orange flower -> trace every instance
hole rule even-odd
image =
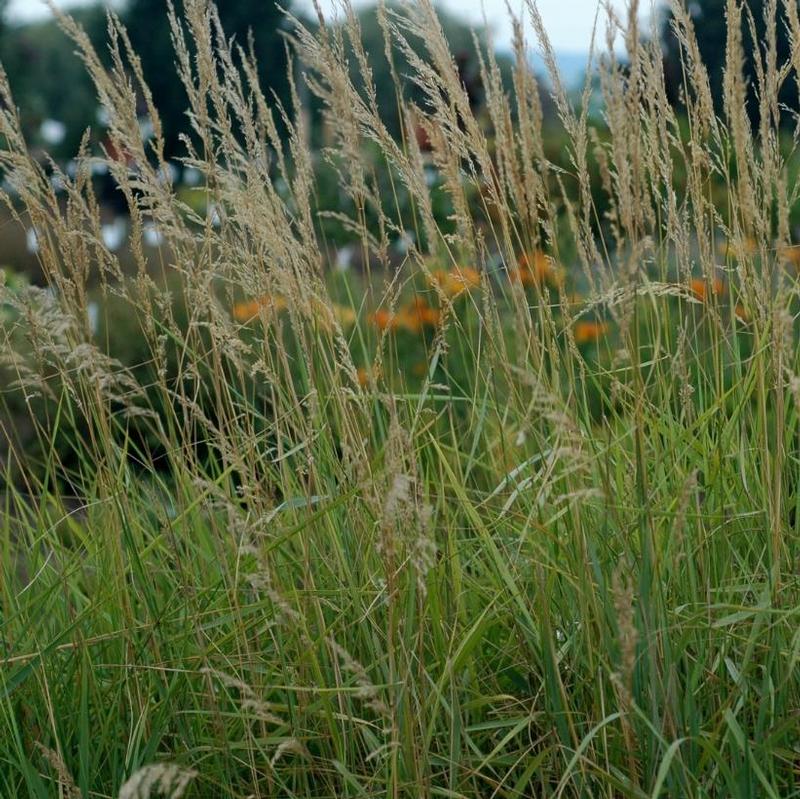
[[[580,321],[575,324],[574,331],[575,344],[582,345],[598,341],[608,331],[608,326],[606,323],[593,321]]]
[[[357,370],[357,377],[359,385],[363,388],[369,386],[373,379],[377,380],[380,375],[380,370],[373,367],[366,368],[360,366]]]
[[[448,271],[442,270],[433,271],[432,276],[433,281],[439,285],[448,297],[457,297],[464,292],[476,287],[479,287],[481,282],[480,272],[474,268],[457,266]]]
[[[519,258],[517,270],[510,274],[512,281],[521,283],[526,286],[542,285],[546,283],[557,286],[563,282],[560,272],[555,268],[551,259],[539,250],[531,253],[523,253]]]
[[[398,313],[393,313],[386,309],[380,309],[373,314],[369,318],[376,328],[382,332],[387,331],[395,331],[404,325],[404,321],[402,317],[402,312]]]
[[[405,330],[414,334],[419,333],[423,327],[423,323],[420,315],[412,308],[407,307],[400,310],[396,317],[396,328]]]
[[[414,301],[397,312],[393,313],[385,309],[380,309],[370,316],[370,321],[380,330],[398,330],[402,329],[412,333],[419,333],[424,326],[436,326],[439,322],[441,314],[438,309],[430,307],[424,299],[417,297]]]
[[[693,278],[690,282],[690,289],[695,298],[701,302],[706,302],[709,295],[709,288],[711,295],[719,297],[724,293],[724,284],[722,280],[718,278],[714,278],[710,285],[705,279],[699,278]]]
[[[403,311],[403,317],[407,322],[409,327],[414,328],[416,332],[421,326],[438,326],[441,316],[441,312],[437,309],[430,306],[423,298],[418,297]]]
[[[781,247],[778,252],[779,258],[781,262],[794,268],[800,270],[800,245],[789,246]]]
[[[380,309],[370,315],[369,319],[379,330],[384,331],[388,329],[395,329],[397,326],[396,315],[385,309]]]
[[[246,323],[258,315],[260,307],[258,302],[254,300],[238,303],[233,306],[233,315],[237,322]]]
[[[277,295],[265,295],[264,297],[235,304],[232,309],[234,318],[239,322],[244,324],[250,322],[263,311],[278,312],[284,310],[287,306],[285,298]]]

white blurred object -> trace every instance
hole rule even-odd
[[[338,249],[336,253],[335,266],[336,270],[342,272],[348,271],[351,267],[355,249],[351,243]]]
[[[163,235],[153,222],[148,222],[143,227],[143,238],[145,243],[149,246],[155,248],[159,247],[163,242]]]
[[[216,228],[220,226],[222,221],[217,204],[213,202],[208,206],[208,212],[209,216],[212,226]]]
[[[202,182],[203,176],[201,171],[193,167],[185,167],[183,171],[183,182],[187,185],[192,187],[197,186]]]
[[[275,189],[279,195],[283,198],[287,197],[289,190],[289,186],[283,178],[279,177],[275,179],[274,184]]]
[[[29,253],[34,254],[38,253],[39,249],[39,241],[37,231],[33,228],[26,229],[26,246]]]
[[[153,137],[155,129],[152,120],[148,117],[138,117],[138,124],[141,136],[143,141],[146,141]]]
[[[171,162],[167,162],[165,169],[166,175],[166,179],[169,185],[173,185],[179,180],[180,176],[180,170],[177,165]]]
[[[125,238],[127,231],[127,227],[125,222],[121,217],[117,217],[112,223],[101,226],[101,236],[106,247],[109,251],[114,252],[119,249]]]
[[[59,120],[51,119],[46,119],[40,124],[39,134],[46,144],[53,146],[62,143],[66,135],[67,131],[66,125]]]
[[[413,232],[409,231],[404,231],[397,240],[395,245],[398,251],[402,254],[406,254],[414,244],[415,240]]]
[[[50,183],[53,188],[56,192],[60,192],[64,190],[66,185],[63,176],[59,173],[55,173],[50,176]]]
[[[97,334],[99,329],[100,315],[99,303],[92,301],[88,304],[87,311],[88,321],[90,330],[93,335]]]
[[[3,191],[9,195],[14,197],[18,196],[19,193],[16,186],[13,181],[10,180],[5,176],[0,184]]]

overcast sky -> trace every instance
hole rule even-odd
[[[598,0],[538,0],[539,8],[554,47],[560,51],[577,53],[588,50]],[[499,46],[507,44],[511,35],[505,8],[505,0],[470,0],[440,0],[445,7],[466,17],[476,24],[480,24],[482,18],[482,6],[485,6],[488,21],[495,33],[495,40]],[[42,0],[12,0],[11,9],[16,19],[40,18],[48,13]],[[56,0],[61,6],[76,5],[76,0]],[[512,8],[517,9],[521,8],[521,0],[509,0]],[[612,0],[616,8],[624,8],[624,0]],[[321,0],[323,8],[331,6],[331,0]],[[296,0],[299,4],[311,6],[309,0]],[[650,4],[643,1],[642,6]],[[358,5],[360,0],[354,0]]]

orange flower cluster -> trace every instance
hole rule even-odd
[[[260,298],[238,303],[233,306],[233,315],[236,321],[245,324],[251,321],[263,312],[269,313],[273,312],[277,313],[285,309],[287,305],[286,299],[278,295],[266,295]]]
[[[725,284],[721,279],[716,278],[711,281],[699,278],[695,278],[690,281],[689,287],[694,298],[703,303],[707,302],[711,296],[720,297],[724,295],[726,290]],[[750,316],[745,307],[741,304],[737,304],[734,309],[733,313],[740,322],[747,323],[750,321]]]
[[[448,297],[456,297],[467,291],[480,286],[481,282],[480,272],[472,267],[463,267],[457,266],[450,270],[435,270],[432,274],[432,281],[439,286]]]
[[[563,281],[560,271],[556,269],[551,259],[539,250],[531,253],[523,253],[518,259],[518,269],[510,273],[510,277],[513,282],[519,282],[526,286],[541,286],[546,284],[557,287],[561,285]]]
[[[431,307],[423,298],[416,298],[412,302],[394,313],[384,309],[380,309],[370,316],[370,321],[380,330],[405,330],[412,333],[418,333],[425,327],[434,327],[439,324],[441,313],[438,309]]]
[[[233,306],[232,313],[237,322],[244,324],[252,321],[263,313],[269,315],[279,313],[287,308],[287,300],[279,295],[265,295],[263,297],[238,303]],[[324,329],[331,329],[330,319],[335,318],[341,326],[346,327],[354,325],[357,318],[356,311],[351,307],[334,303],[330,306],[322,301],[315,300],[313,306],[313,313]]]
[[[606,334],[608,330],[608,326],[605,322],[589,321],[580,321],[575,324],[573,333],[576,344],[583,345],[596,342]]]
[[[693,278],[690,282],[690,289],[695,298],[701,302],[706,302],[711,295],[719,297],[724,294],[725,287],[723,281],[718,278],[713,279],[710,283],[704,279],[700,278]]]

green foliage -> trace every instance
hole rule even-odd
[[[411,79],[414,71],[409,62],[409,54],[395,42],[389,49],[391,61],[387,58],[383,32],[377,4],[361,9],[357,15],[362,45],[367,56],[381,118],[394,136],[400,137],[401,121],[399,117],[398,87],[403,100],[417,104],[424,103],[424,91]],[[458,17],[439,9],[439,21],[452,54],[458,66],[460,76],[477,108],[481,101],[479,66],[473,35],[476,35],[484,51],[488,44],[486,32],[479,29],[475,32]],[[422,37],[410,36],[407,41],[414,55],[426,59],[426,43]],[[390,3],[385,6],[386,11],[385,24],[391,24],[400,6]],[[352,78],[357,86],[361,80],[357,64],[353,58]],[[499,55],[507,80],[509,76],[510,60]]]
[[[0,49],[3,65],[15,89],[23,125],[32,143],[45,146],[39,135],[40,125],[47,119],[57,120],[66,126],[66,135],[61,143],[55,146],[47,144],[48,152],[59,159],[75,155],[86,128],[93,128],[97,139],[98,121],[96,117],[97,102],[95,88],[73,47],[53,20],[25,25],[6,28],[0,41]],[[76,10],[76,16],[94,42],[102,42],[105,36],[105,12],[98,6]]]
[[[124,19],[132,43],[141,60],[145,76],[162,119],[168,154],[179,152],[178,135],[188,129],[185,111],[188,102],[185,90],[177,76],[174,65],[175,57],[170,28],[166,20],[167,0],[129,0]],[[288,104],[287,65],[285,35],[288,29],[284,13],[278,5],[264,0],[227,0],[217,6],[225,37],[237,48],[242,48],[246,57],[254,57],[258,67],[257,72],[263,92],[268,96],[275,95],[280,102]],[[179,1],[175,5],[180,15],[182,5]]]
[[[784,3],[772,3],[765,0],[746,0],[741,6],[744,10],[738,24],[745,54],[741,66],[743,76],[749,87],[746,103],[751,120],[757,125],[759,115],[758,96],[766,90],[760,86],[760,78],[764,73],[765,59],[774,58],[779,63],[785,62],[791,53],[790,33],[785,17]],[[722,111],[724,99],[724,75],[726,68],[728,29],[726,22],[728,0],[693,0],[686,5],[693,20],[698,50],[705,68],[717,111]],[[661,34],[664,51],[664,62],[666,77],[666,89],[673,103],[679,104],[687,85],[685,75],[686,63],[682,61],[681,46],[673,32],[673,13],[666,8],[662,11]],[[800,110],[797,87],[789,81],[781,87],[777,96],[787,123],[791,122],[790,114]],[[775,54],[769,55],[769,32],[774,39]],[[795,5],[795,14],[800,7],[796,0],[788,0]]]

